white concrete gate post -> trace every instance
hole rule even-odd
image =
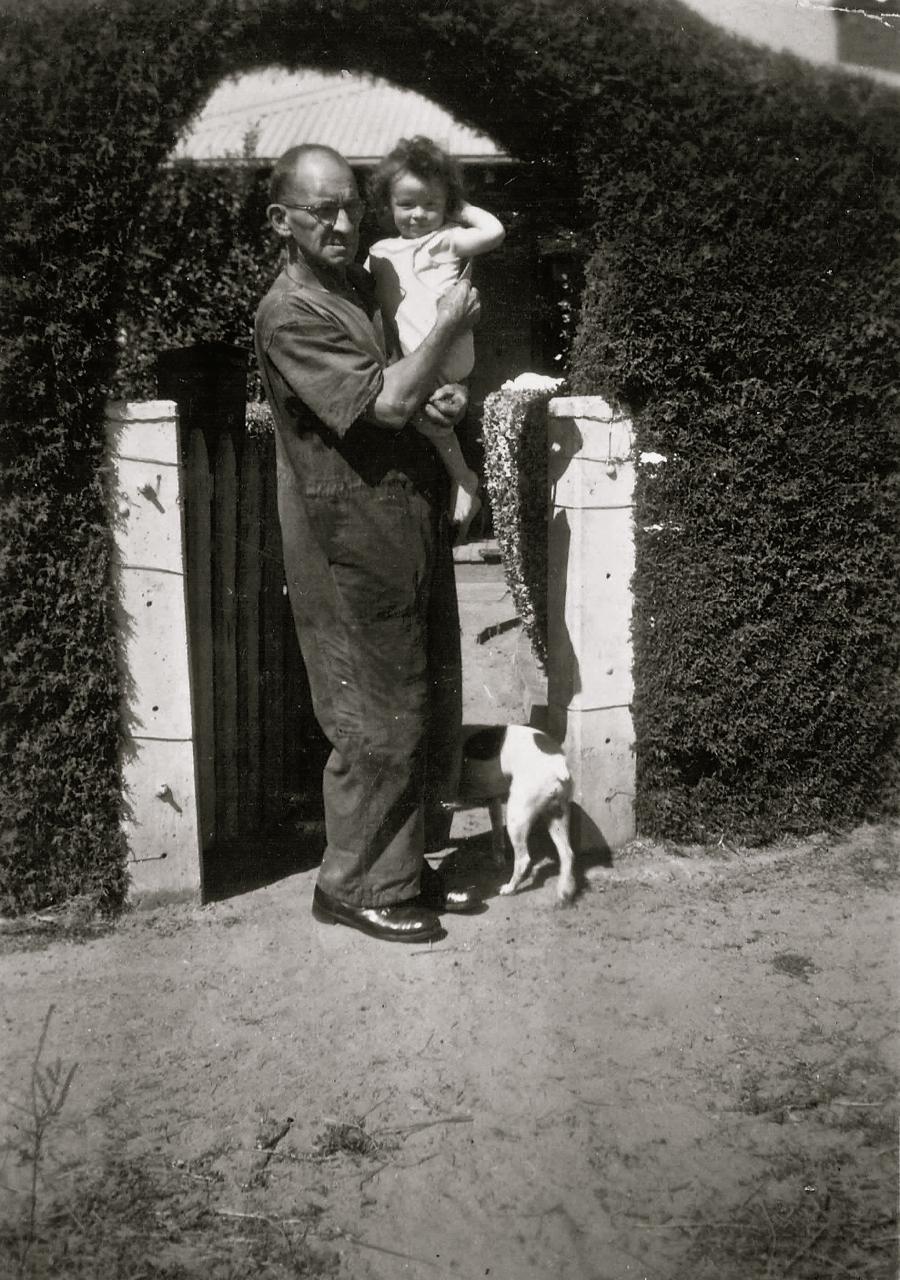
[[[120,668],[122,679],[122,768],[132,897],[198,896],[201,886],[201,854],[198,825],[185,585],[182,483],[176,405],[171,400],[133,403],[113,402],[107,408],[107,450],[114,477],[114,587],[117,595]]]
[[[635,760],[631,702],[633,694],[631,626],[632,606],[631,580],[634,571],[632,423],[616,413],[599,396],[551,399],[548,408],[550,511],[548,539],[548,725],[551,734],[564,742],[575,785],[572,840],[577,848],[619,847],[634,837]]]

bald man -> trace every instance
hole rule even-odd
[[[355,261],[363,208],[351,168],[337,152],[317,145],[287,151],[272,171],[268,219],[286,248],[286,265],[257,310],[256,347],[261,376],[275,422],[279,514],[289,595],[316,716],[332,748],[322,779],[327,843],[314,894],[313,915],[321,921],[346,925],[386,941],[423,941],[443,936],[440,912],[473,910],[480,905],[473,890],[448,888],[424,854],[445,844],[450,823],[439,801],[455,789],[461,716],[459,626],[442,468],[429,441],[409,423],[425,414],[435,435],[452,426],[466,408],[463,388],[446,386],[431,395],[438,367],[455,339],[473,327],[480,311],[476,290],[460,282],[440,302],[435,326],[415,353],[389,365],[370,276]]]

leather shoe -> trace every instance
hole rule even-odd
[[[463,913],[478,911],[483,905],[481,897],[473,886],[462,888],[451,887],[447,885],[441,872],[425,861],[420,880],[420,893],[416,901],[434,912]]]
[[[386,941],[417,942],[433,940],[444,936],[444,931],[435,912],[416,900],[383,907],[359,907],[344,903],[324,893],[317,885],[314,890],[312,912],[314,918],[323,923],[342,924]]]

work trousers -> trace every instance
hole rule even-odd
[[[445,512],[414,485],[404,480],[315,494],[293,492],[290,480],[279,472],[279,502],[288,589],[316,717],[332,749],[324,770],[323,789],[327,844],[318,878],[320,889],[346,903],[367,907],[391,905],[417,896],[425,850],[442,848],[449,836],[450,815],[441,802],[455,794],[459,769],[461,732],[461,672],[459,623],[449,524]]]

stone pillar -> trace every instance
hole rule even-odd
[[[118,607],[120,664],[123,693],[121,766],[126,807],[125,829],[130,855],[131,895],[140,898],[192,897],[200,893],[201,879],[185,588],[182,485],[176,405],[170,400],[133,403],[113,402],[107,408],[107,448],[114,479],[113,501],[115,545],[113,563]]]
[[[548,408],[550,511],[548,555],[548,729],[563,742],[576,785],[572,826],[575,848],[608,851],[634,838],[635,761],[632,716],[631,580],[634,570],[632,424],[596,396],[551,399]]]

